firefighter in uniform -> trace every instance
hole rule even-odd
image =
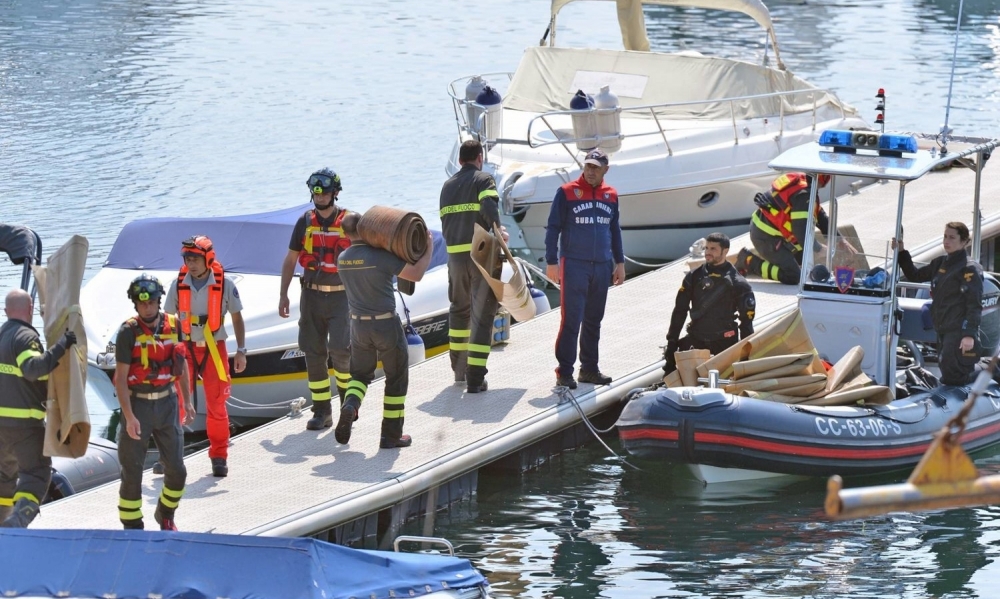
[[[983,276],[981,266],[969,257],[965,248],[969,241],[970,235],[967,225],[960,222],[948,222],[945,227],[943,239],[944,256],[934,258],[927,266],[916,268],[909,253],[904,249],[902,240],[892,239],[893,248],[899,247],[899,265],[906,278],[912,282],[930,282],[932,299],[930,312],[938,340],[940,383],[948,385],[968,385],[972,380],[980,351],[979,329],[982,315]]]
[[[394,276],[413,282],[420,281],[430,262],[433,243],[430,234],[426,253],[414,264],[410,264],[388,251],[365,244],[357,234],[358,213],[350,213],[343,219],[342,228],[353,244],[338,257],[338,266],[350,305],[351,341],[350,381],[335,432],[335,439],[342,444],[348,443],[353,423],[356,419],[369,385],[373,379],[378,361],[382,362],[385,380],[380,448],[409,447],[412,442],[411,436],[403,434],[405,396],[408,388],[408,347],[405,333],[395,310]]]
[[[577,341],[579,336],[580,360],[580,381],[596,384],[610,384],[612,378],[600,372],[598,365],[598,350],[601,322],[604,315],[609,284],[620,285],[626,280],[617,191],[603,180],[610,166],[608,157],[602,150],[594,149],[585,156],[583,174],[576,180],[561,186],[556,192],[547,222],[545,241],[546,274],[549,279],[560,284],[561,324],[556,342],[557,385],[574,389],[578,386],[573,376],[577,353]]]
[[[738,254],[736,268],[742,275],[751,274],[790,285],[797,285],[800,279],[803,248],[808,220],[809,190],[812,178],[802,173],[786,173],[775,179],[769,193],[759,193],[754,197],[758,208],[751,217],[750,236],[755,252],[743,248]],[[814,217],[816,225],[825,234],[829,235],[829,218],[817,202]],[[825,187],[829,181],[829,175],[820,174],[819,179],[820,188]],[[841,237],[840,244],[849,250],[851,249]]]
[[[302,267],[298,345],[305,357],[309,390],[311,394],[313,416],[305,425],[310,431],[332,426],[332,388],[329,367],[331,357],[334,379],[342,406],[350,377],[350,328],[347,298],[337,268],[337,257],[351,242],[342,233],[341,223],[346,211],[334,204],[342,188],[340,177],[328,167],[313,173],[307,181],[314,207],[299,218],[294,228],[282,269],[280,286],[279,315],[284,318],[289,317],[289,299],[287,293],[297,261]]]
[[[162,530],[175,530],[174,513],[184,492],[187,473],[183,458],[183,438],[175,380],[179,382],[185,413],[185,425],[193,421],[195,412],[190,397],[190,376],[184,347],[179,343],[179,324],[175,316],[159,311],[164,288],[156,278],[144,273],[130,283],[127,294],[138,313],[124,322],[117,333],[115,354],[116,362],[114,384],[121,408],[122,422],[118,437],[118,454],[121,471],[119,495],[119,517],[125,529],[142,529],[142,473],[151,435],[156,442],[164,469],[163,485],[154,515],[155,520]]]
[[[187,347],[188,368],[192,375],[191,389],[197,404],[197,377],[202,378],[206,401],[206,431],[210,444],[209,453],[214,477],[225,477],[229,473],[227,464],[230,429],[226,403],[230,395],[231,383],[224,322],[227,311],[231,316],[237,347],[234,363],[235,373],[243,372],[246,366],[245,327],[241,313],[242,305],[237,288],[231,279],[225,277],[223,267],[216,257],[211,240],[205,236],[194,236],[182,242],[181,252],[184,263],[166,295],[163,312],[176,314],[181,330],[181,339]]]
[[[46,351],[42,351],[38,333],[31,325],[33,305],[30,295],[21,289],[12,289],[5,298],[5,311],[8,319],[0,328],[0,526],[24,528],[35,518],[48,490],[51,474],[51,459],[43,454],[45,408],[48,375],[71,346],[76,343],[76,335],[68,330],[59,341]]]
[[[749,284],[726,259],[731,244],[729,238],[721,233],[713,233],[706,237],[705,264],[687,273],[677,294],[667,337],[664,371],[667,375],[677,369],[673,353],[693,349],[707,349],[715,355],[732,346],[739,340],[753,334],[753,320],[755,312],[755,297]],[[680,334],[690,309],[691,320],[687,328],[688,334],[681,339]]]
[[[444,183],[440,196],[440,216],[448,257],[449,289],[449,353],[456,383],[466,382],[468,393],[478,393],[486,390],[487,359],[490,352],[494,321],[499,303],[486,280],[478,270],[470,256],[471,244],[476,222],[491,233],[499,223],[498,194],[493,176],[482,171],[483,149],[480,141],[468,140],[461,145],[459,152],[460,170]],[[490,273],[495,279],[500,276],[502,265],[499,253]]]

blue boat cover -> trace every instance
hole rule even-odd
[[[157,531],[0,529],[0,547],[4,548],[0,564],[0,597],[130,598],[165,597],[190,599],[295,598],[337,599],[360,598],[417,597],[449,589],[464,589],[486,584],[486,580],[466,559],[430,554],[380,552],[353,549],[307,538],[285,538]]]
[[[195,235],[205,235],[212,239],[217,258],[228,272],[279,276],[295,223],[310,207],[311,203],[266,213],[219,217],[185,218],[172,217],[141,219],[125,224],[103,266],[131,270],[177,270],[183,265],[180,253],[181,241]],[[433,252],[430,268],[447,262],[447,254],[443,238],[439,231],[431,231],[434,237]],[[296,272],[301,274],[301,267],[296,263]]]

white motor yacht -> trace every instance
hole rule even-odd
[[[459,135],[446,170],[450,174],[458,170],[458,146],[467,139],[482,139],[487,150],[485,170],[494,174],[501,194],[503,221],[511,232],[511,247],[537,265],[543,265],[545,226],[553,196],[560,186],[579,177],[586,152],[597,146],[612,156],[609,182],[618,189],[626,256],[638,262],[664,262],[684,255],[693,241],[717,230],[733,236],[746,232],[755,194],[768,188],[774,176],[767,163],[784,151],[816,139],[822,129],[868,129],[855,110],[829,91],[817,88],[789,72],[782,61],[769,12],[759,0],[616,0],[624,50],[557,47],[557,14],[573,0],[552,0],[549,28],[541,46],[527,48],[515,73],[496,73],[457,79],[450,86]],[[684,6],[741,12],[756,21],[766,34],[762,60],[755,64],[693,51],[662,53],[650,51],[642,5]],[[836,193],[845,193],[852,182],[844,177]]]

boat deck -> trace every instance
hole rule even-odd
[[[489,361],[489,392],[471,395],[455,385],[446,354],[411,367],[405,430],[415,439],[411,448],[386,450],[378,449],[383,379],[371,385],[349,445],[336,444],[332,428],[317,432],[304,430],[308,413],[282,418],[234,438],[229,457],[230,476],[214,479],[206,451],[187,456],[188,484],[176,518],[179,527],[186,531],[294,536],[311,534],[347,523],[419,495],[580,422],[573,404],[561,403],[553,391],[555,362],[552,348],[561,321],[558,310],[512,327],[510,344],[494,348]],[[610,291],[602,328],[601,369],[616,380],[611,386],[596,388],[584,383],[574,392],[582,408],[591,415],[613,406],[626,391],[659,380],[661,354],[676,292],[687,268],[681,261],[632,279]],[[971,221],[975,173],[964,168],[930,174],[908,185],[904,221],[906,246],[916,255],[939,244],[945,221]],[[34,528],[117,528],[117,484],[113,483],[44,506]],[[855,225],[860,237],[888,238],[887,223],[894,222],[898,191],[897,183],[872,186],[840,201],[840,223]],[[797,288],[751,278],[758,304],[757,327],[794,308]],[[983,169],[982,210],[987,222],[1000,221],[1000,167]],[[143,481],[144,513],[149,527],[162,479],[147,469]],[[750,242],[743,236],[733,240],[732,254]]]

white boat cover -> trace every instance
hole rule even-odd
[[[46,265],[34,268],[40,299],[46,345],[50,347],[58,341],[66,330],[75,331],[78,341],[66,354],[48,377],[48,400],[46,410],[46,431],[43,451],[46,456],[81,457],[87,452],[91,429],[85,391],[86,386],[87,360],[86,334],[80,307],[80,293],[89,245],[85,237],[75,235],[47,259]]]
[[[617,5],[617,13],[625,50],[650,51],[642,7],[644,5],[658,5],[683,6],[740,12],[753,18],[766,31],[772,42],[779,67],[783,69],[769,12],[764,4],[759,0],[614,0]],[[552,0],[551,9],[551,18],[553,26],[557,14],[564,6],[577,0]],[[554,31],[551,37],[554,41]]]
[[[577,90],[573,83],[581,72],[593,88],[582,90],[588,93],[598,93],[600,85],[610,85],[623,108],[707,100],[720,100],[706,103],[656,108],[658,118],[676,119],[731,120],[730,104],[722,99],[797,90],[817,90],[815,94],[798,94],[793,96],[740,100],[735,102],[735,116],[737,120],[764,117],[778,117],[783,103],[785,116],[811,111],[815,106],[831,105],[844,110],[848,116],[856,114],[856,110],[843,104],[832,94],[821,90],[788,72],[724,58],[597,49],[530,47],[525,51],[504,98],[504,108],[534,113],[569,110],[570,101]],[[616,92],[616,81],[628,79],[630,92],[626,95],[620,87]]]

